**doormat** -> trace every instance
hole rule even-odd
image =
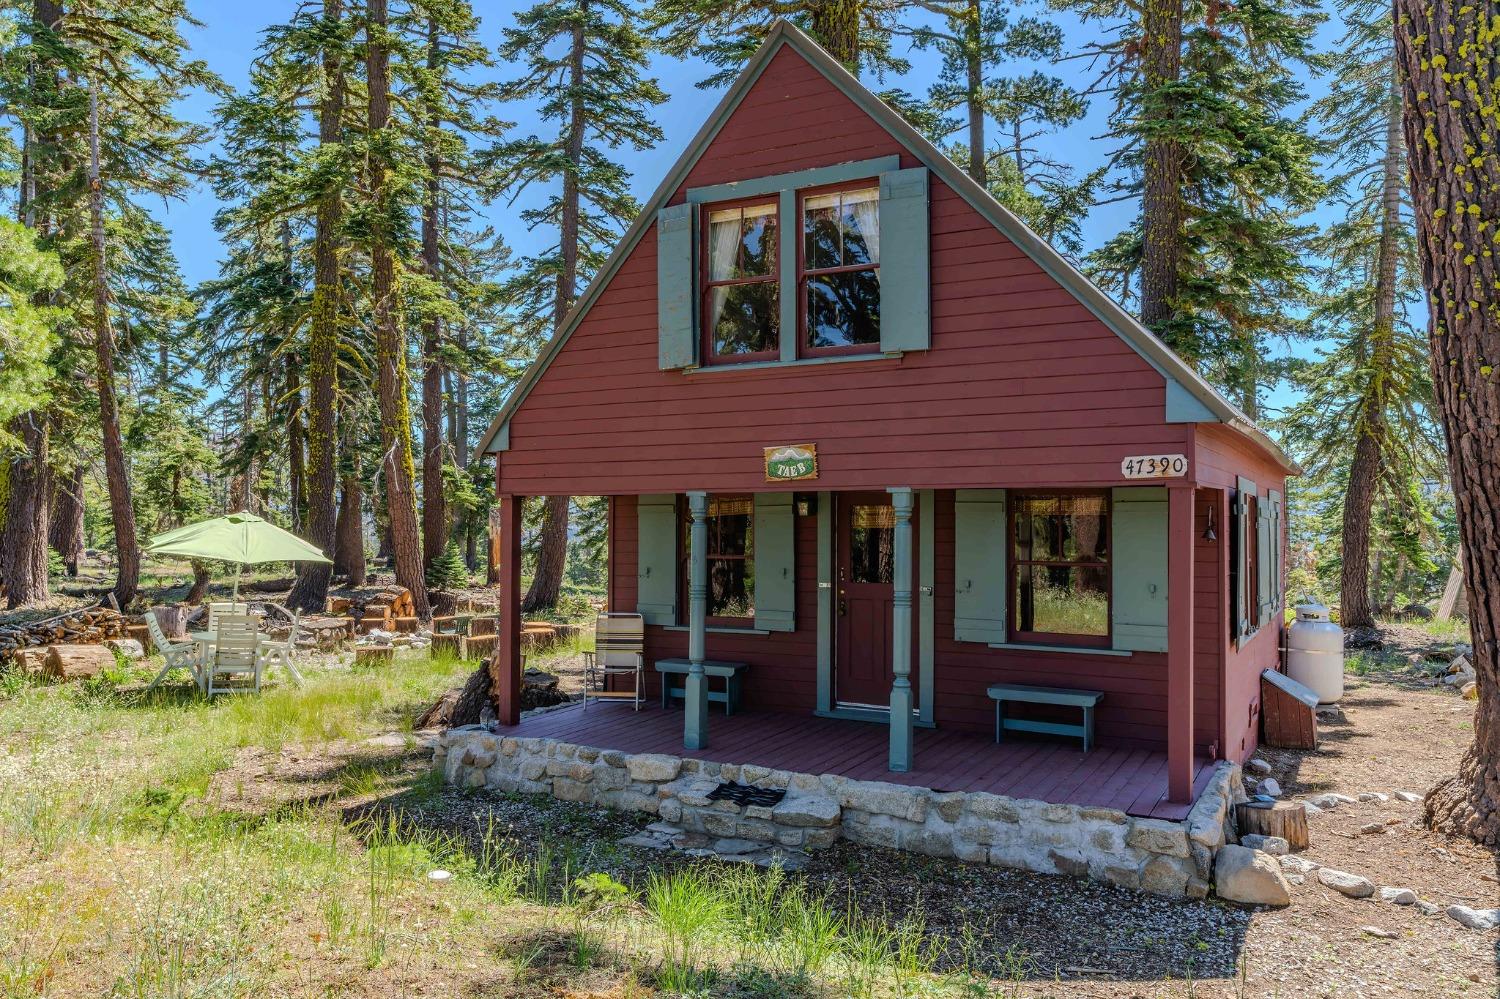
[[[735,782],[719,783],[707,796],[711,800],[729,800],[743,807],[751,806],[772,807],[781,802],[785,795],[786,791],[760,788]]]

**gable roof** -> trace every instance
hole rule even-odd
[[[1168,421],[1223,423],[1252,440],[1289,472],[1299,474],[1302,469],[1244,414],[1165,344],[955,164],[804,32],[785,20],[779,20],[642,208],[598,273],[512,391],[478,444],[477,455],[507,450],[510,419],[671,198],[774,57],[784,47],[792,48],[865,112],[1127,344],[1166,380],[1166,407]]]

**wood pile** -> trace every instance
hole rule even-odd
[[[415,616],[414,602],[410,591],[398,585],[391,585],[364,589],[329,597],[328,606],[329,613],[351,617],[358,622],[359,633],[367,633],[373,629],[396,631],[396,619]]]
[[[116,610],[102,606],[91,606],[39,621],[14,624],[0,627],[0,659],[10,658],[21,649],[52,645],[97,645],[109,639],[129,637],[128,620]]]

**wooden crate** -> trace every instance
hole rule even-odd
[[[1263,672],[1261,685],[1263,738],[1267,745],[1284,748],[1312,749],[1317,747],[1316,712],[1318,695],[1302,684],[1281,673],[1268,669]]]

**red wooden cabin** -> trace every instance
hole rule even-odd
[[[670,657],[747,663],[743,715],[707,714],[702,676],[689,675],[684,715],[606,706],[547,722],[548,732],[582,724],[644,749],[648,732],[711,755],[718,733],[731,733],[742,756],[780,748],[790,769],[862,767],[826,751],[829,744],[874,745],[880,769],[955,786],[982,770],[986,786],[1012,790],[1049,763],[1034,740],[1012,757],[986,756],[995,715],[986,687],[1002,683],[1099,690],[1096,751],[1161,783],[1160,802],[1191,802],[1194,779],[1212,759],[1242,760],[1255,746],[1260,670],[1277,663],[1282,617],[1284,481],[1297,467],[1232,404],[794,27],[778,25],[687,148],[489,430],[481,449],[495,455],[502,516],[501,720],[518,724],[519,500],[533,495],[609,496],[609,609],[645,615],[648,685],[659,682],[650,662]],[[1015,715],[1045,720],[1062,712],[1016,706]]]

